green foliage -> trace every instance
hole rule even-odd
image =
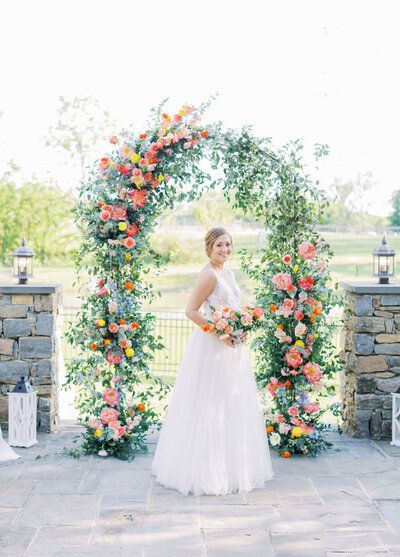
[[[14,184],[9,176],[5,176],[0,181],[0,259],[2,263],[10,263],[12,251],[20,244],[22,237],[26,238],[28,245],[34,249],[36,255],[36,259],[40,262],[52,263],[62,258],[64,260],[72,257],[77,246],[76,230],[74,226],[72,211],[75,201],[71,195],[61,191],[57,186],[47,186],[38,182],[28,182],[19,187]]]
[[[400,190],[396,190],[393,194],[391,198],[392,208],[393,210],[390,216],[390,224],[393,226],[400,226]]]

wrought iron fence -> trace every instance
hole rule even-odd
[[[156,316],[155,329],[155,335],[161,337],[164,348],[156,352],[151,367],[152,372],[157,373],[157,375],[174,377],[177,372],[190,336],[196,326],[189,320],[185,316],[184,311],[158,311],[152,313]],[[79,307],[66,307],[63,309],[64,323],[64,330],[70,324],[74,325]],[[70,345],[63,334],[62,342],[64,359],[67,361],[73,358],[77,353],[76,348]],[[341,321],[336,317],[332,317],[328,320],[336,324],[334,343],[339,350],[342,326],[341,328]]]

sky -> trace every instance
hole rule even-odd
[[[140,131],[151,107],[167,96],[171,112],[187,102],[196,105],[217,92],[218,97],[204,118],[206,122],[221,121],[229,128],[252,124],[256,133],[271,137],[276,145],[301,137],[306,145],[306,162],[311,164],[312,147],[315,142],[328,143],[331,153],[319,166],[319,177],[327,192],[334,178],[354,179],[358,173],[372,172],[377,184],[361,202],[376,214],[389,215],[391,193],[400,187],[399,143],[400,117],[400,81],[399,77],[400,37],[398,30],[400,7],[398,0],[280,0],[214,0],[170,1],[104,0],[2,1],[0,8],[1,29],[0,38],[0,165],[13,158],[22,169],[16,181],[35,175],[43,179],[55,179],[65,188],[78,187],[78,175],[75,168],[60,165],[60,157],[43,143],[49,127],[56,124],[59,97],[91,96],[97,99],[126,127],[133,125]]]

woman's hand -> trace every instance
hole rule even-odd
[[[248,333],[246,330],[239,338],[240,342],[245,343],[247,342],[248,338]]]
[[[234,338],[231,336],[230,336],[227,338],[221,339],[222,342],[228,346],[232,348],[236,346],[236,342]]]

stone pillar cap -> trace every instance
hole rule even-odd
[[[36,283],[30,282],[25,285],[13,284],[7,283],[9,284],[0,283],[0,294],[49,294],[58,292],[62,290],[62,284],[40,283]]]
[[[360,294],[400,294],[400,281],[392,282],[388,284],[380,284],[375,281],[342,281],[338,284],[345,290],[353,293]]]

